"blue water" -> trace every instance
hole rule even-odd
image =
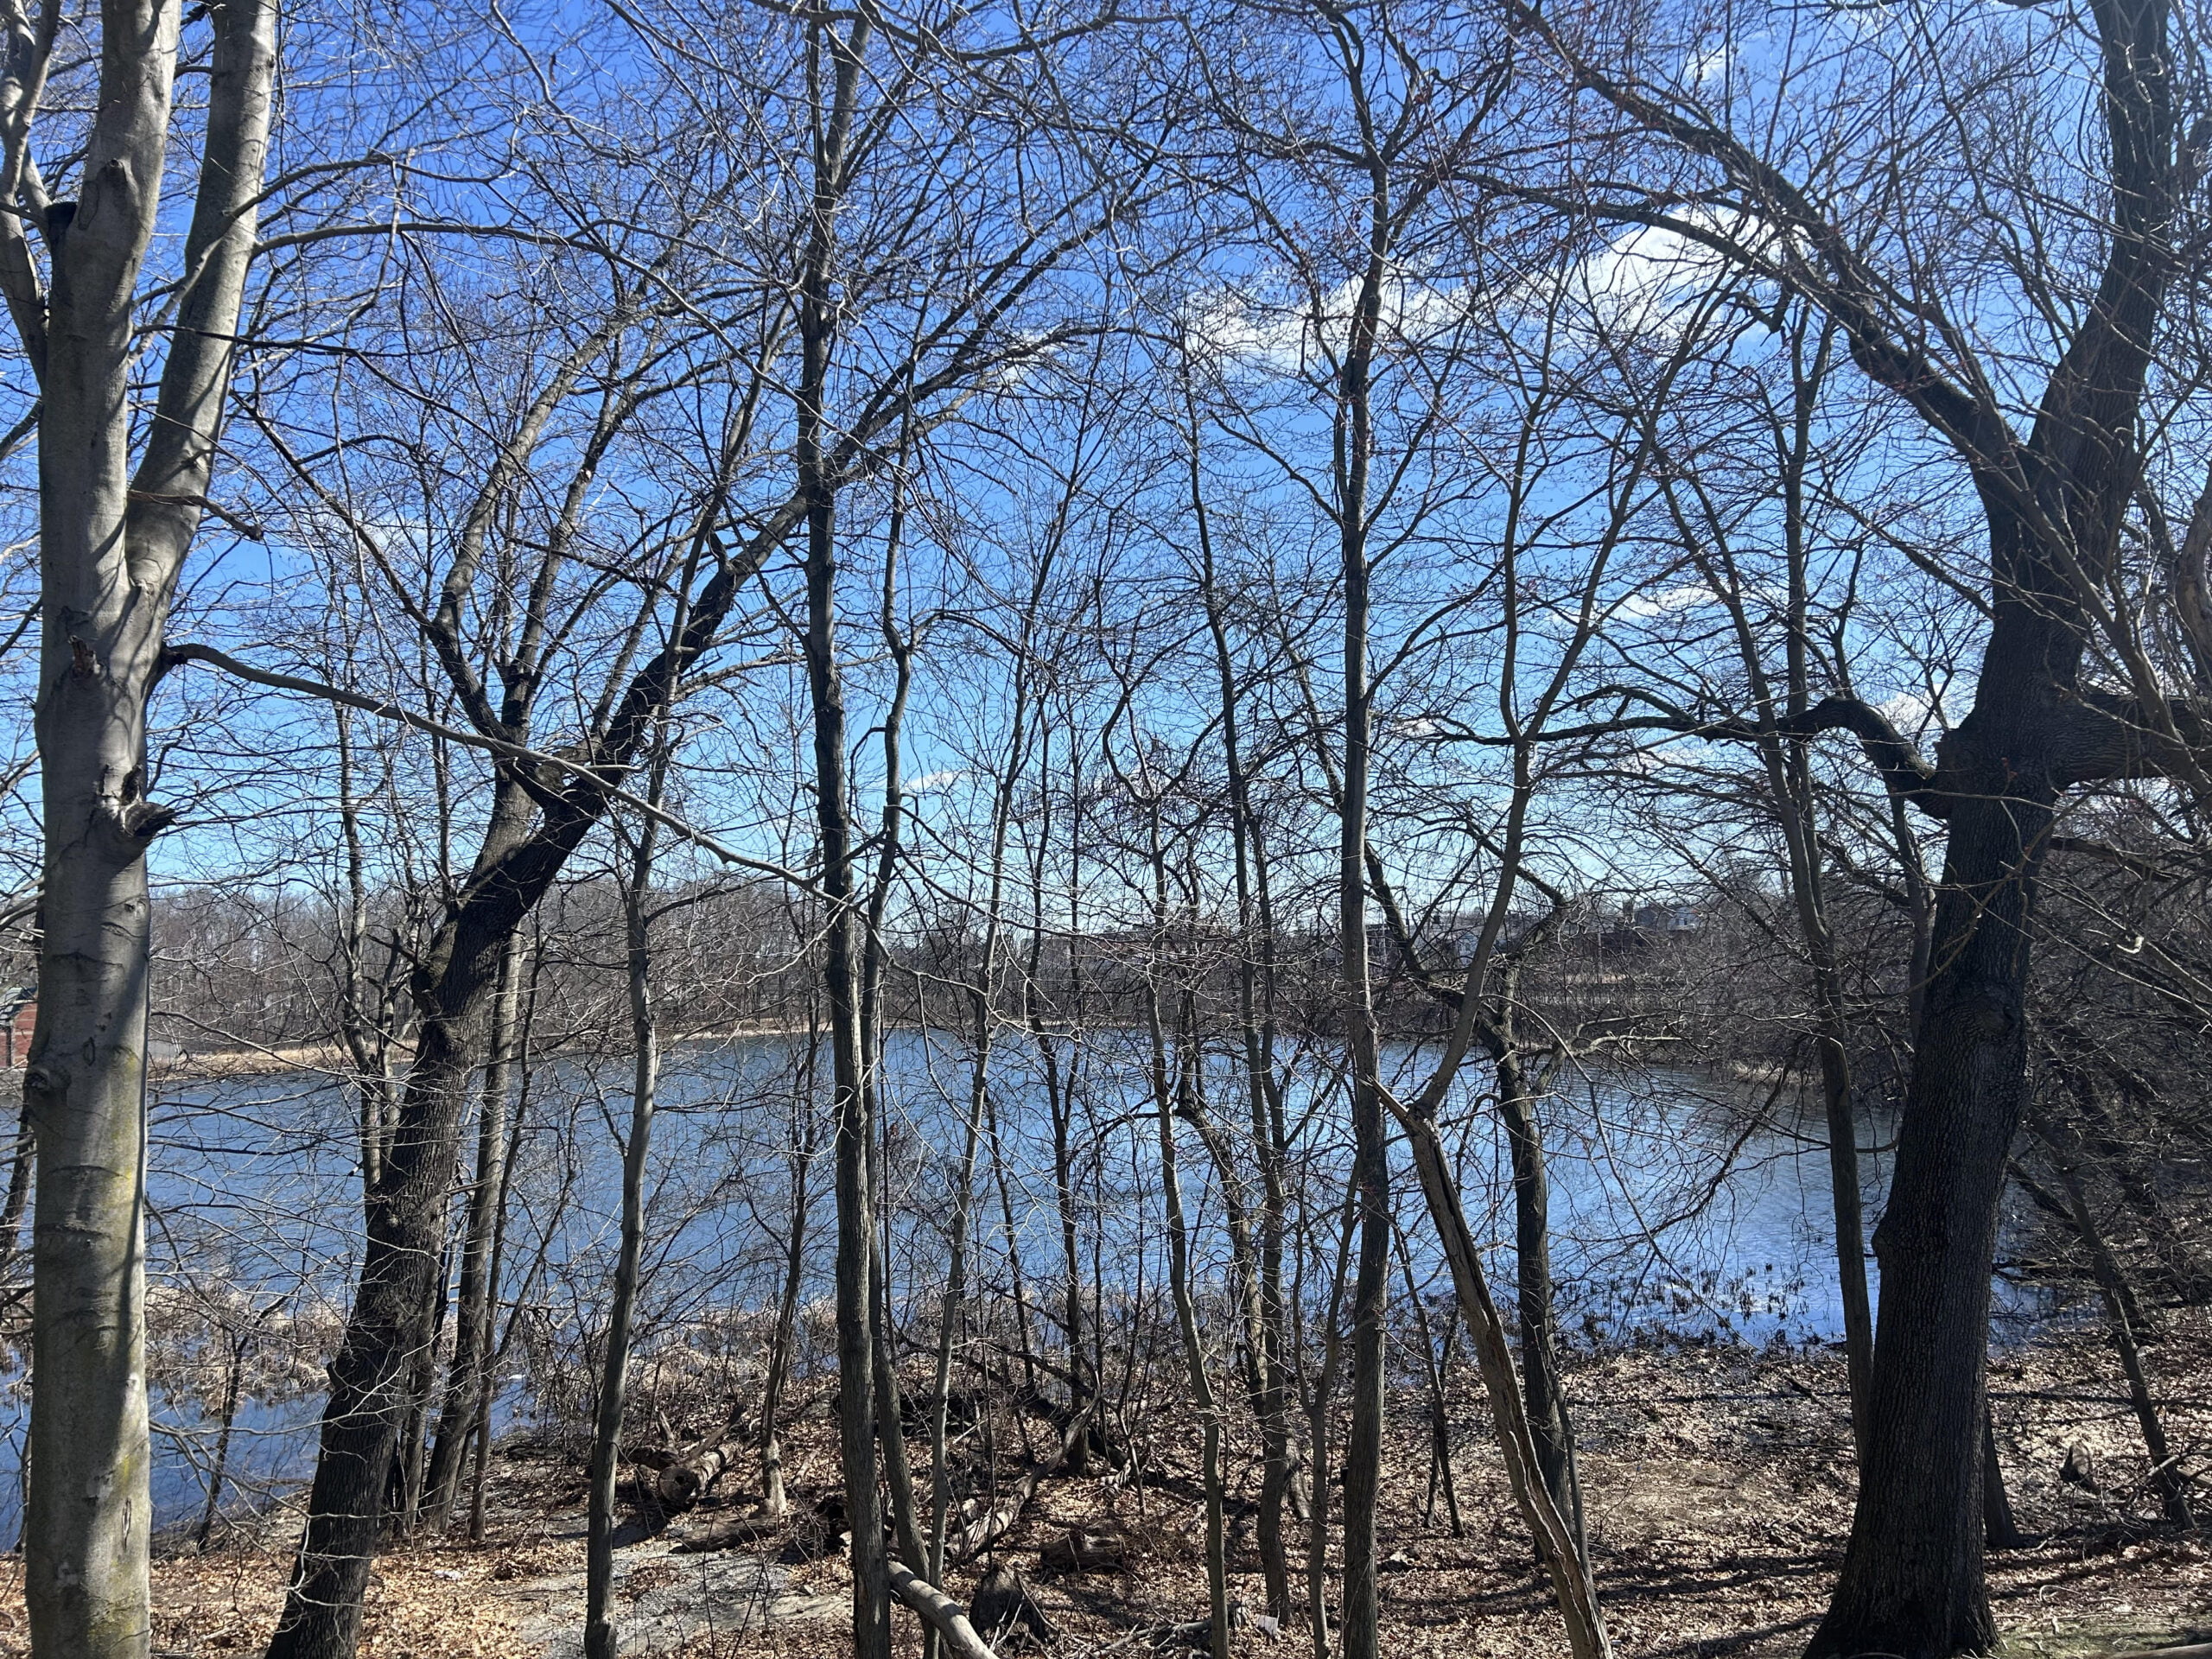
[[[359,1195],[352,1100],[330,1077],[305,1073],[166,1089],[153,1107],[149,1242],[156,1377],[154,1499],[157,1530],[196,1524],[204,1501],[222,1363],[181,1335],[215,1319],[257,1332],[226,1480],[225,1510],[264,1504],[311,1470],[325,1359],[341,1323],[356,1261]],[[1748,1093],[1686,1074],[1643,1074],[1559,1084],[1542,1109],[1551,1179],[1554,1274],[1568,1338],[1815,1343],[1840,1336],[1825,1148],[1816,1127],[1743,1132]],[[639,1325],[640,1350],[697,1369],[699,1352],[748,1351],[758,1330],[717,1316],[775,1295],[790,1191],[785,1137],[794,1110],[791,1044],[759,1037],[671,1052],[651,1162],[651,1235]],[[526,1306],[508,1363],[503,1422],[573,1406],[588,1387],[590,1347],[611,1267],[629,1061],[617,1055],[602,1065],[569,1061],[537,1067],[523,1113],[504,1292]],[[1157,1196],[1158,1133],[1135,1033],[1087,1038],[1077,1200],[1104,1243],[1096,1271],[1108,1294],[1156,1293],[1164,1280]],[[957,1039],[904,1032],[890,1039],[887,1092],[893,1298],[918,1318],[937,1291],[968,1088],[968,1058]],[[1004,1294],[1019,1263],[1033,1292],[1062,1270],[1050,1135],[1033,1046],[1024,1036],[1003,1040],[991,1074],[996,1128],[1010,1174],[1004,1193],[982,1172],[975,1235],[983,1281]],[[1473,1071],[1446,1117],[1470,1212],[1503,1299],[1511,1286],[1510,1165]],[[1345,1160],[1339,1103],[1294,1091],[1285,1104],[1306,1127],[1297,1152],[1315,1198],[1314,1233],[1332,1243]],[[1221,1195],[1195,1135],[1185,1130],[1178,1152],[1203,1275],[1227,1276]],[[17,1531],[24,1384],[20,1376],[0,1387],[0,1538]],[[1397,1183],[1414,1278],[1425,1299],[1448,1292],[1409,1171]],[[1207,1066],[1210,1111],[1231,1136],[1245,1109],[1235,1069],[1224,1057]],[[811,1239],[825,1245],[831,1225],[827,1155],[813,1166]],[[1887,1150],[1874,1145],[1863,1160],[1868,1226],[1878,1217]],[[807,1294],[827,1296],[827,1262],[816,1249]],[[1308,1263],[1307,1294],[1325,1301],[1327,1267]],[[1393,1061],[1411,1074],[1421,1057],[1401,1050]]]

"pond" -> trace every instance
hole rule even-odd
[[[156,1437],[153,1491],[156,1530],[189,1529],[200,1520],[230,1354],[208,1332],[241,1333],[243,1395],[226,1477],[226,1507],[261,1504],[311,1472],[326,1357],[341,1326],[358,1249],[359,1192],[353,1096],[327,1076],[306,1072],[162,1087],[153,1104],[149,1242]],[[1840,1336],[1826,1150],[1819,1122],[1760,1122],[1755,1092],[1688,1071],[1586,1076],[1555,1084],[1541,1107],[1552,1190],[1554,1278],[1569,1341],[1827,1342]],[[766,1306],[780,1280],[798,1058],[791,1039],[757,1037],[671,1049],[652,1165],[651,1243],[639,1324],[645,1344],[697,1335],[722,1310]],[[588,1389],[582,1336],[595,1328],[612,1260],[629,1062],[541,1064],[520,1101],[516,1185],[503,1291],[526,1313],[501,1394],[501,1425],[524,1424],[550,1393]],[[1083,1050],[1077,1197],[1101,1243],[1096,1272],[1109,1295],[1165,1283],[1157,1198],[1157,1132],[1137,1033],[1091,1033]],[[936,1294],[969,1086],[966,1047],[943,1033],[898,1032],[888,1039],[887,1080],[894,1300],[916,1318]],[[1007,1179],[980,1182],[976,1226],[985,1278],[1004,1287],[1018,1263],[1032,1287],[1063,1271],[1049,1123],[1035,1046],[1024,1035],[1003,1039],[994,1058],[989,1103]],[[1510,1165],[1474,1073],[1446,1116],[1472,1222],[1503,1299],[1512,1286]],[[1291,1090],[1286,1097],[1320,1236],[1332,1229],[1346,1162],[1332,1103]],[[1185,1130],[1179,1155],[1202,1277],[1226,1277],[1221,1196],[1195,1136]],[[25,1380],[0,1384],[0,1538],[18,1532]],[[1427,1299],[1449,1290],[1408,1170],[1395,1181],[1414,1275]],[[1878,1218],[1887,1162],[1885,1124],[1861,1127],[1868,1227]],[[1230,1129],[1243,1108],[1229,1058],[1207,1057],[1209,1109]],[[831,1225],[826,1156],[813,1173],[812,1240],[824,1244]],[[1999,1282],[2005,1329],[2018,1331],[2040,1311],[2032,1294]],[[825,1252],[811,1250],[808,1296],[830,1295]],[[530,1354],[567,1356],[557,1377],[531,1375]],[[1423,1057],[1401,1046],[1389,1063],[1410,1073]]]

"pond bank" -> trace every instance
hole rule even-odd
[[[1571,1367],[1600,1588],[1621,1659],[1796,1659],[1821,1610],[1849,1521],[1852,1480],[1840,1365],[1832,1353],[1713,1348],[1582,1356]],[[1992,1368],[2000,1458],[2019,1520],[2040,1541],[1992,1558],[1992,1587],[2009,1654],[2056,1659],[2212,1638],[2212,1558],[2204,1538],[2158,1528],[2141,1494],[2145,1464],[2108,1349],[2092,1332],[2060,1330],[2007,1352]],[[582,1469],[548,1446],[513,1444],[499,1461],[486,1544],[423,1543],[381,1560],[368,1611],[363,1659],[470,1659],[564,1651],[568,1618],[581,1618]],[[1457,1375],[1452,1390],[1453,1462],[1465,1535],[1423,1516],[1428,1451],[1423,1400],[1395,1400],[1382,1506],[1385,1647],[1393,1656],[1554,1656],[1557,1630],[1511,1515],[1470,1376]],[[1194,1479],[1196,1427],[1165,1401],[1143,1402],[1142,1480],[1063,1478],[1050,1481],[1004,1549],[1077,1653],[1165,1618],[1203,1615],[1204,1580]],[[671,1555],[671,1533],[621,1552],[629,1616],[671,1637],[654,1650],[699,1659],[742,1654],[823,1659],[843,1651],[844,1564],[835,1558],[763,1566],[741,1557],[702,1572],[698,1555]],[[260,1649],[281,1599],[296,1520],[279,1513],[232,1535],[211,1554],[156,1563],[157,1648],[191,1654]],[[2156,1361],[2177,1445],[2212,1442],[2212,1401],[2191,1385],[2212,1369],[2212,1320],[2202,1309],[2171,1311]],[[1118,1531],[1130,1541],[1135,1572],[1058,1575],[1041,1569],[1037,1551],[1071,1527]],[[833,1428],[817,1404],[792,1426],[785,1465],[802,1509],[837,1485]],[[24,1655],[18,1561],[0,1567],[0,1659]],[[1232,1540],[1238,1597],[1258,1600],[1249,1508],[1240,1505]],[[760,1588],[766,1624],[734,1619],[718,1585],[735,1575]],[[685,1530],[743,1511],[753,1499],[742,1469]],[[2094,1473],[2096,1491],[2061,1481],[2058,1470],[2077,1446]],[[1238,1445],[1230,1467],[1249,1470]],[[725,1402],[696,1402],[702,1418]]]

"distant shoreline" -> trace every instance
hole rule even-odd
[[[359,1076],[346,1049],[334,1042],[188,1050],[151,1058],[148,1075],[155,1084],[213,1082],[300,1072],[321,1073],[337,1080]],[[802,1039],[809,1034],[809,1027],[784,1020],[766,1020],[703,1031],[663,1033],[662,1041],[671,1046],[709,1045],[763,1039]],[[1675,1058],[1673,1068],[1700,1072],[1734,1084],[1770,1088],[1789,1081],[1788,1068],[1770,1063],[1757,1063],[1715,1056],[1692,1059]],[[404,1076],[412,1058],[412,1044],[397,1041],[390,1052],[394,1076]],[[1048,1027],[1056,1034],[1067,1035],[1076,1027],[1056,1021]],[[896,1030],[925,1031],[941,1028],[899,1023]],[[1799,1078],[1800,1086],[1811,1086],[1812,1078]]]
[[[188,1050],[172,1058],[151,1059],[148,1073],[155,1083],[217,1081],[308,1071],[348,1078],[359,1075],[346,1051],[338,1044],[311,1044]],[[808,1028],[785,1023],[764,1021],[710,1031],[664,1034],[664,1042],[675,1046],[728,1042],[757,1038],[804,1037]],[[403,1076],[413,1057],[412,1044],[396,1041],[390,1050],[395,1076]]]

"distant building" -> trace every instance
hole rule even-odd
[[[19,1065],[21,1057],[27,1056],[35,1028],[37,1009],[35,985],[16,988],[0,995],[0,1057],[4,1057],[4,1068],[11,1070]]]
[[[1476,955],[1489,916],[1483,911],[1464,911],[1431,917],[1419,926],[1414,941],[1422,962],[1435,971],[1468,967]],[[1378,971],[1395,971],[1403,964],[1396,943],[1386,923],[1370,922],[1368,926],[1370,959]],[[1516,944],[1543,919],[1533,912],[1512,912],[1503,919],[1496,943],[1500,949]]]

